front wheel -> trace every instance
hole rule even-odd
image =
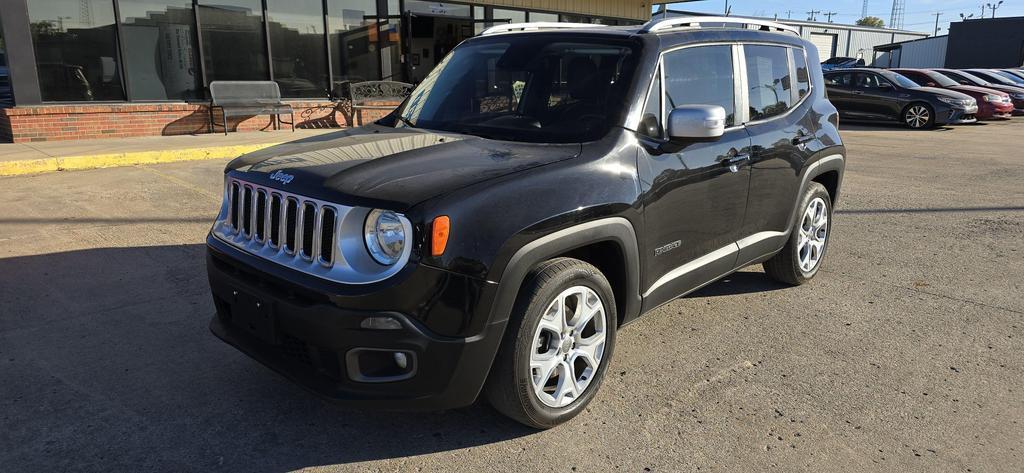
[[[812,279],[819,269],[826,253],[831,232],[832,208],[830,195],[824,186],[816,182],[811,182],[801,199],[799,208],[801,212],[795,222],[790,237],[782,251],[763,264],[766,273],[775,280],[792,285],[801,285]]]
[[[609,363],[614,346],[617,320],[614,297],[609,282],[598,269],[583,261],[567,258],[559,258],[545,262],[530,274],[520,293],[485,389],[485,395],[493,407],[504,414],[530,427],[547,429],[567,421],[583,410],[598,390]]]
[[[904,110],[904,121],[911,129],[928,129],[934,127],[935,123],[935,112],[929,105],[922,103],[913,103]]]

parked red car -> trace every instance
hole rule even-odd
[[[1024,87],[1020,87],[1009,85],[1002,83],[994,83],[965,71],[949,69],[931,69],[964,85],[970,85],[993,89],[1009,94],[1015,107],[1013,115],[1024,115]]]
[[[975,99],[978,104],[978,111],[976,117],[980,120],[1007,119],[1011,118],[1015,108],[1011,98],[1008,93],[994,89],[971,85],[964,85],[938,72],[921,69],[891,69],[921,86],[948,89],[968,95]]]

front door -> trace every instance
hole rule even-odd
[[[749,155],[750,141],[746,130],[736,124],[735,70],[733,61],[734,47],[727,45],[689,47],[663,55],[661,78],[657,79],[650,97],[640,139],[644,143],[638,157],[643,191],[642,201],[645,215],[644,248],[644,307],[652,308],[719,277],[735,268],[736,242],[745,211],[749,180],[749,167],[744,164],[732,166],[726,163],[735,157]],[[662,125],[674,107],[694,104],[721,105],[727,112],[727,131],[721,139],[710,143],[693,143],[676,152],[659,152],[656,146],[666,138]]]

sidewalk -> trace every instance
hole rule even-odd
[[[278,144],[312,136],[334,132],[340,129],[301,129],[294,131],[240,132],[227,135],[217,134],[190,135],[24,143],[0,143],[0,176],[22,175],[58,171],[87,169],[193,160],[230,158]]]

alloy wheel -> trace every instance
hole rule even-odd
[[[603,358],[607,333],[608,316],[601,300],[595,291],[585,286],[573,286],[559,294],[548,306],[541,318],[536,329],[530,359],[530,374],[534,394],[546,406],[556,408],[565,407],[580,397],[595,378]]]
[[[798,247],[798,263],[801,270],[806,273],[813,271],[821,261],[823,255],[828,234],[828,215],[826,203],[822,198],[818,197],[810,202],[803,214],[799,230]]]
[[[912,128],[921,128],[928,124],[930,120],[930,113],[926,106],[920,105],[915,105],[908,109],[906,113],[905,119],[908,125]]]

